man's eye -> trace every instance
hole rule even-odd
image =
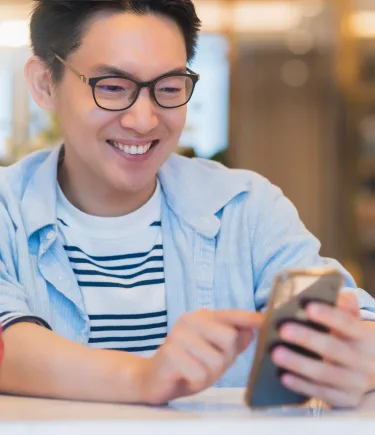
[[[163,92],[172,94],[181,92],[181,88],[165,87],[163,88],[162,88],[157,91],[162,92]]]
[[[119,86],[113,85],[100,85],[98,87],[100,91],[111,92],[115,92],[126,91],[125,89]]]

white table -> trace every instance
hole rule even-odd
[[[279,410],[255,412],[248,409],[243,403],[243,389],[211,389],[194,397],[174,401],[167,406],[158,408],[148,407],[76,402],[15,397],[0,395],[0,435],[7,435],[160,435],[194,435],[198,434],[211,435],[280,435],[284,434],[291,435],[331,435],[336,433],[342,435],[375,435],[375,394],[369,396],[361,408],[355,412],[337,411],[326,411],[314,416],[308,409]]]

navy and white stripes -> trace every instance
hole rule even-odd
[[[163,250],[160,215],[160,186],[149,202],[135,212],[118,218],[100,218],[86,215],[71,205],[59,189],[57,207],[59,229],[64,243],[64,247],[81,291],[90,322],[89,347],[111,349],[137,353],[149,357],[163,342],[167,335],[167,313],[166,306]]]
[[[90,315],[91,334],[89,342],[92,347],[104,347],[131,352],[139,352],[152,351],[156,350],[167,335],[167,310],[151,313],[143,313],[135,315]]]

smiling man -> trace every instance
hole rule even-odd
[[[282,332],[287,340],[304,346],[324,357],[324,361],[311,360],[281,348],[274,352],[273,359],[295,374],[283,377],[283,382],[294,390],[323,399],[336,406],[355,406],[375,384],[375,329],[366,321],[375,319],[375,303],[336,261],[319,257],[320,244],[303,226],[294,207],[275,186],[254,172],[230,170],[209,161],[182,158],[174,154],[185,123],[186,108],[200,76],[185,66],[193,58],[200,24],[191,0],[114,0],[110,1],[36,0],[31,22],[32,55],[24,69],[33,97],[41,108],[58,113],[65,145],[51,151],[41,151],[0,172],[0,321],[4,329],[5,355],[0,382],[2,392],[61,398],[158,404],[180,396],[195,393],[212,385],[234,387],[245,386],[254,353],[253,330],[262,323],[261,311],[266,304],[274,276],[284,268],[309,267],[339,268],[345,275],[347,289],[356,296],[342,296],[338,308],[309,306],[309,317],[333,329],[331,336],[288,324]]]

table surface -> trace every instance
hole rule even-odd
[[[191,435],[195,432],[207,435],[228,435],[236,430],[236,435],[250,434],[250,429],[259,431],[259,435],[284,434],[291,435],[295,434],[312,435],[332,435],[334,430],[341,435],[357,434],[366,435],[375,435],[375,394],[369,395],[357,411],[325,411],[316,412],[306,408],[271,409],[260,411],[254,411],[247,408],[243,402],[244,391],[240,389],[210,389],[195,396],[174,401],[164,407],[153,407],[77,402],[19,397],[0,395],[0,434],[23,435],[57,435],[68,434],[113,435],[129,433],[133,435],[150,435],[167,434]]]

